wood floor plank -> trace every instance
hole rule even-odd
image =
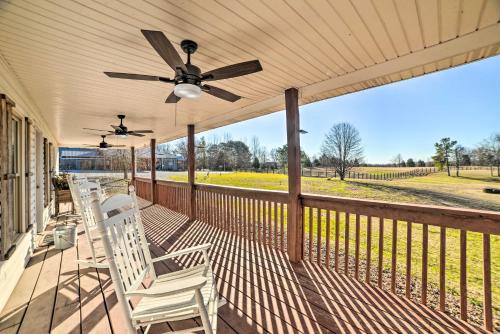
[[[28,263],[20,279],[10,297],[0,316],[0,333],[8,332],[12,331],[17,332],[23,318],[32,296],[44,262],[48,248],[47,245],[36,249],[32,257]]]
[[[106,308],[104,299],[97,271],[95,268],[83,268],[79,264],[80,291],[81,311],[81,327],[83,333],[112,333],[110,322]],[[91,255],[89,247],[84,234],[80,234],[83,228],[83,227],[80,223],[78,229],[79,230],[78,255],[79,259],[88,259]]]
[[[66,249],[62,251],[62,259],[58,288],[52,321],[52,333],[72,333],[76,334],[81,332],[80,323],[81,316],[80,303],[80,290],[78,266],[76,261],[78,258],[78,243],[82,242],[81,237],[77,242],[77,246]]]
[[[27,309],[22,323],[19,329],[19,333],[25,333],[29,334],[36,333],[48,333],[50,330],[51,321],[55,299],[57,291],[58,279],[60,269],[62,252],[50,246],[45,258],[34,292]]]

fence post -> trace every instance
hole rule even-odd
[[[286,117],[287,133],[288,155],[288,194],[289,198],[287,212],[287,251],[291,262],[298,262],[302,259],[304,242],[303,237],[302,205],[300,200],[301,188],[300,159],[300,135],[298,95],[298,90],[295,88],[288,88],[285,92]]]

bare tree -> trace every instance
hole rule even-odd
[[[404,160],[401,154],[399,152],[392,160],[392,161],[396,166],[397,167],[401,167],[402,161],[404,161]]]
[[[339,175],[341,180],[344,180],[347,172],[351,170],[354,164],[355,160],[361,161],[363,150],[361,144],[361,139],[358,131],[354,126],[349,123],[340,123],[333,125],[325,137],[321,150],[323,154],[324,154],[331,159],[333,166]]]
[[[260,149],[260,142],[257,136],[253,136],[251,140],[251,144],[250,148],[253,159],[258,158],[259,158]]]
[[[456,171],[456,175],[458,178],[459,174],[459,170],[463,160],[463,157],[465,153],[465,149],[464,147],[460,145],[456,145],[453,152],[454,156]]]

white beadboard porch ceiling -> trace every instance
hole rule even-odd
[[[255,0],[140,1],[136,0],[0,0],[0,51],[36,103],[60,145],[79,146],[85,143],[98,143],[98,135],[83,131],[83,127],[110,129],[109,124],[118,124],[115,114],[127,114],[126,123],[130,129],[152,128],[158,141],[164,141],[185,136],[187,124],[194,123],[198,132],[284,109],[284,89],[291,87],[299,87],[302,104],[332,97],[429,73],[495,55],[500,52],[500,0]],[[182,39],[193,39],[200,47],[191,60],[204,71],[247,60],[260,59],[263,72],[242,77],[214,82],[212,84],[245,97],[236,103],[225,102],[206,94],[194,101],[183,100],[176,106],[163,103],[174,87],[165,83],[110,79],[102,71],[137,73],[172,77],[173,72],[141,34],[140,29],[159,30],[165,33],[184,58],[179,46]],[[125,139],[122,143],[139,146],[150,141],[149,137]]]

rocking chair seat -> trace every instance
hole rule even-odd
[[[196,300],[194,288],[184,290],[179,292],[179,287],[185,283],[189,288],[190,281],[194,281],[194,285],[201,279],[205,281],[200,290],[206,308],[207,307],[214,289],[213,288],[214,281],[211,268],[204,266],[199,266],[194,270],[188,270],[192,268],[174,272],[175,276],[168,274],[159,276],[148,289],[136,291],[139,293],[151,290],[151,295],[143,295],[138,303],[134,308],[132,312],[132,321],[137,325],[145,323],[182,320],[192,318],[198,316],[200,308]],[[163,286],[175,287],[172,293],[168,293],[169,288],[164,289]],[[206,270],[206,275],[200,276],[200,271]]]

